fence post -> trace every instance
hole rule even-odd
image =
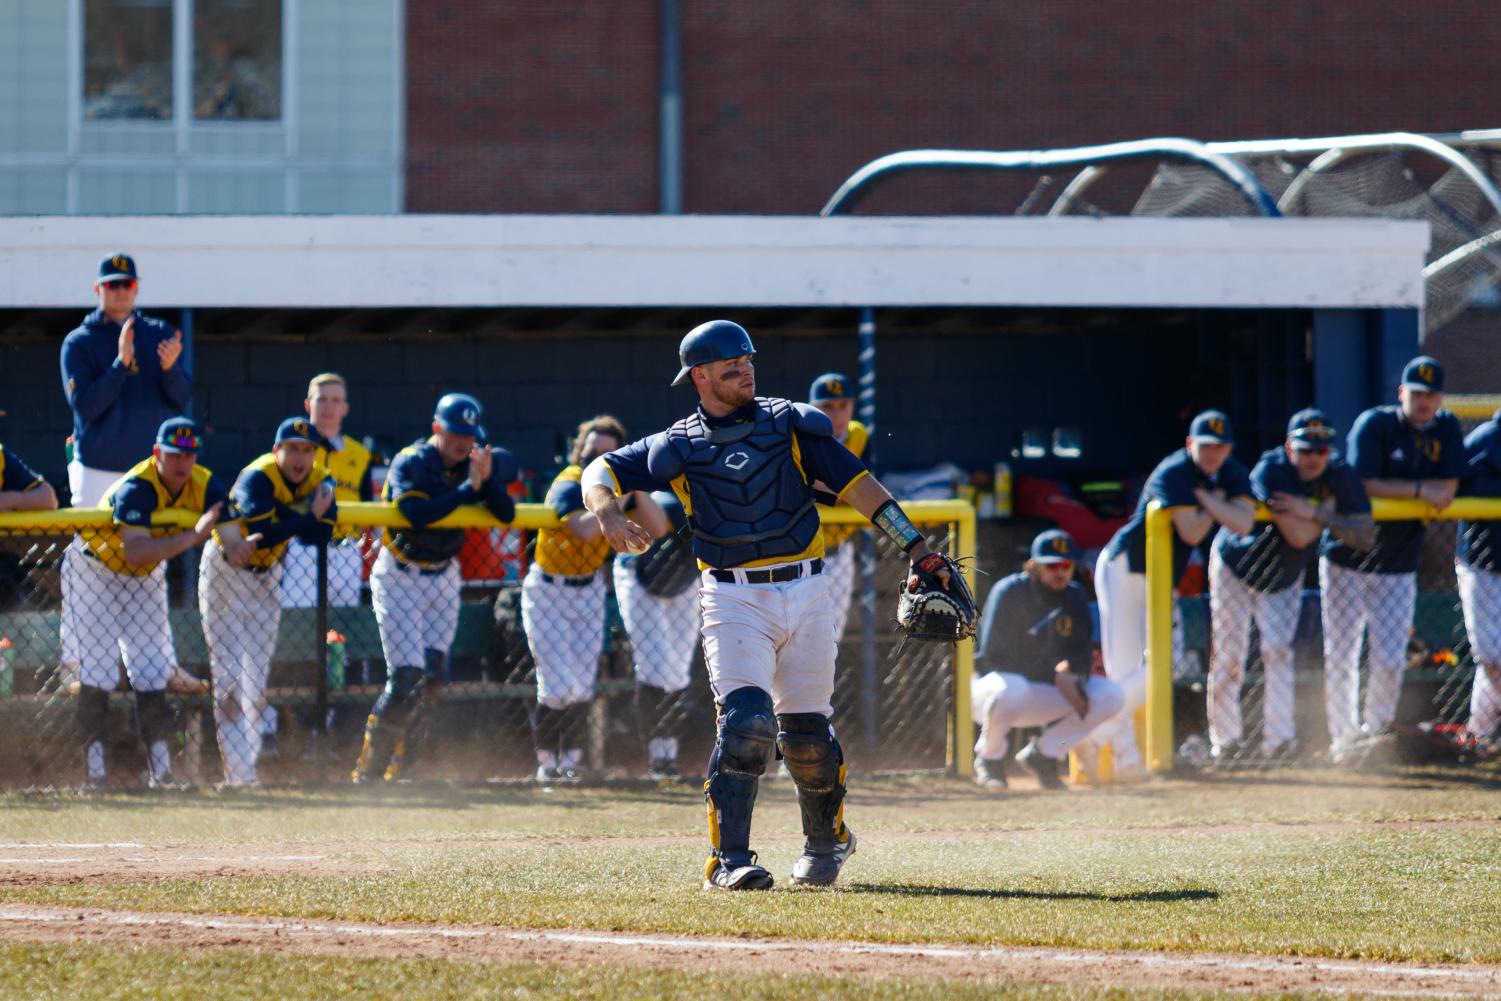
[[[960,776],[972,777],[974,773],[974,738],[971,705],[971,683],[974,667],[974,639],[964,639],[956,645],[954,657],[954,739],[951,745],[951,765]],[[966,504],[957,517],[957,544],[952,554],[956,557],[971,557],[961,565],[972,594],[976,592],[974,559],[977,555],[977,528],[974,508]]]
[[[1170,510],[1154,500],[1149,506],[1146,522],[1147,659],[1146,694],[1146,761],[1148,769],[1156,774],[1171,770],[1174,761],[1173,742],[1172,608],[1173,596],[1172,523]]]
[[[316,720],[313,730],[319,746],[316,767],[320,781],[324,778],[324,766],[330,749],[327,742],[329,706],[328,701],[328,634],[329,630],[328,609],[328,542],[320,541],[316,547],[316,608],[315,629],[316,667],[315,678],[315,708]]]

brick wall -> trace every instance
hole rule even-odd
[[[1222,139],[1488,127],[1501,121],[1491,56],[1501,44],[1501,18],[1482,0],[1430,5],[1384,0],[1342,5],[1286,0],[1264,4],[1169,0],[1138,7],[1057,0],[1010,3],[886,0],[740,3],[706,0],[682,4],[686,209],[692,213],[814,213],[847,174],[877,155],[917,147],[1020,149],[1079,145],[1162,135]],[[522,6],[411,0],[408,5],[408,208],[413,211],[653,211],[656,207],[657,77],[656,4],[650,0]],[[1022,189],[995,178],[950,177],[900,180],[870,205],[874,210],[1010,211]]]

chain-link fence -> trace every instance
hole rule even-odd
[[[107,511],[68,511],[0,517],[0,787],[101,789],[398,780],[661,778],[700,774],[713,742],[714,714],[698,631],[698,577],[691,567],[672,582],[641,572],[641,558],[606,558],[586,574],[547,574],[535,559],[537,530],[557,525],[550,508],[522,504],[512,527],[466,511],[450,518],[462,540],[456,556],[436,566],[399,560],[389,544],[402,523],[391,507],[347,504],[328,547],[292,542],[248,558],[217,538],[153,564],[131,561]],[[842,617],[834,718],[852,768],[868,770],[964,766],[955,726],[955,648],[901,643],[893,628],[896,587],[906,563],[871,532],[853,531],[825,559]],[[959,540],[951,504],[914,503],[908,509],[936,547],[955,551]],[[189,516],[159,515],[153,533],[162,538],[191,530]]]
[[[1255,547],[1242,560],[1211,553],[1208,595],[1173,598],[1183,624],[1183,643],[1172,661],[1178,763],[1228,770],[1260,769],[1296,763],[1383,764],[1432,760],[1485,761],[1501,756],[1501,647],[1501,562],[1496,562],[1483,519],[1501,519],[1501,502],[1463,498],[1441,513],[1417,501],[1374,501],[1380,549],[1350,556],[1347,551],[1309,558],[1306,570],[1291,576],[1282,569],[1280,546]],[[1405,544],[1417,550],[1417,570],[1408,573],[1393,562],[1393,552]],[[1470,519],[1463,559],[1455,560],[1460,517]]]

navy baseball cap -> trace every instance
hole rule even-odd
[[[1052,564],[1077,561],[1078,553],[1074,540],[1068,533],[1058,528],[1041,532],[1034,540],[1031,547],[1031,560],[1040,564]]]
[[[309,443],[322,448],[328,448],[328,443],[315,426],[305,417],[292,417],[285,420],[279,425],[275,435],[274,443],[279,444],[289,441],[300,441]]]
[[[434,420],[445,430],[453,433],[472,436],[481,442],[485,441],[487,436],[486,430],[480,422],[483,414],[483,407],[475,397],[464,393],[449,393],[440,398],[435,409]]]
[[[163,452],[174,453],[197,453],[202,446],[201,435],[198,427],[192,420],[182,417],[168,419],[160,425],[155,443]]]
[[[1401,380],[1401,387],[1420,391],[1437,393],[1444,391],[1444,373],[1442,365],[1434,357],[1424,355],[1413,358],[1404,368]]]
[[[125,279],[138,280],[138,275],[136,265],[132,257],[123,253],[117,253],[103,259],[100,264],[97,281],[102,284]]]
[[[1189,430],[1189,437],[1195,441],[1220,444],[1233,444],[1230,418],[1220,410],[1207,410],[1194,417]]]
[[[828,401],[853,398],[851,383],[847,376],[836,372],[827,372],[817,377],[809,388],[809,402],[815,404]]]
[[[1311,445],[1328,445],[1338,433],[1322,410],[1315,408],[1306,408],[1292,415],[1287,426],[1287,438],[1296,448],[1299,443]]]

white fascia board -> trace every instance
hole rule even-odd
[[[402,215],[398,216],[106,217],[0,217],[0,308],[48,308],[87,304],[98,259],[119,249],[135,255],[143,276],[142,304],[185,307],[722,306],[969,306],[1419,308],[1423,300],[1422,265],[1430,241],[1427,222],[1372,219],[1177,219],[1105,218]]]

